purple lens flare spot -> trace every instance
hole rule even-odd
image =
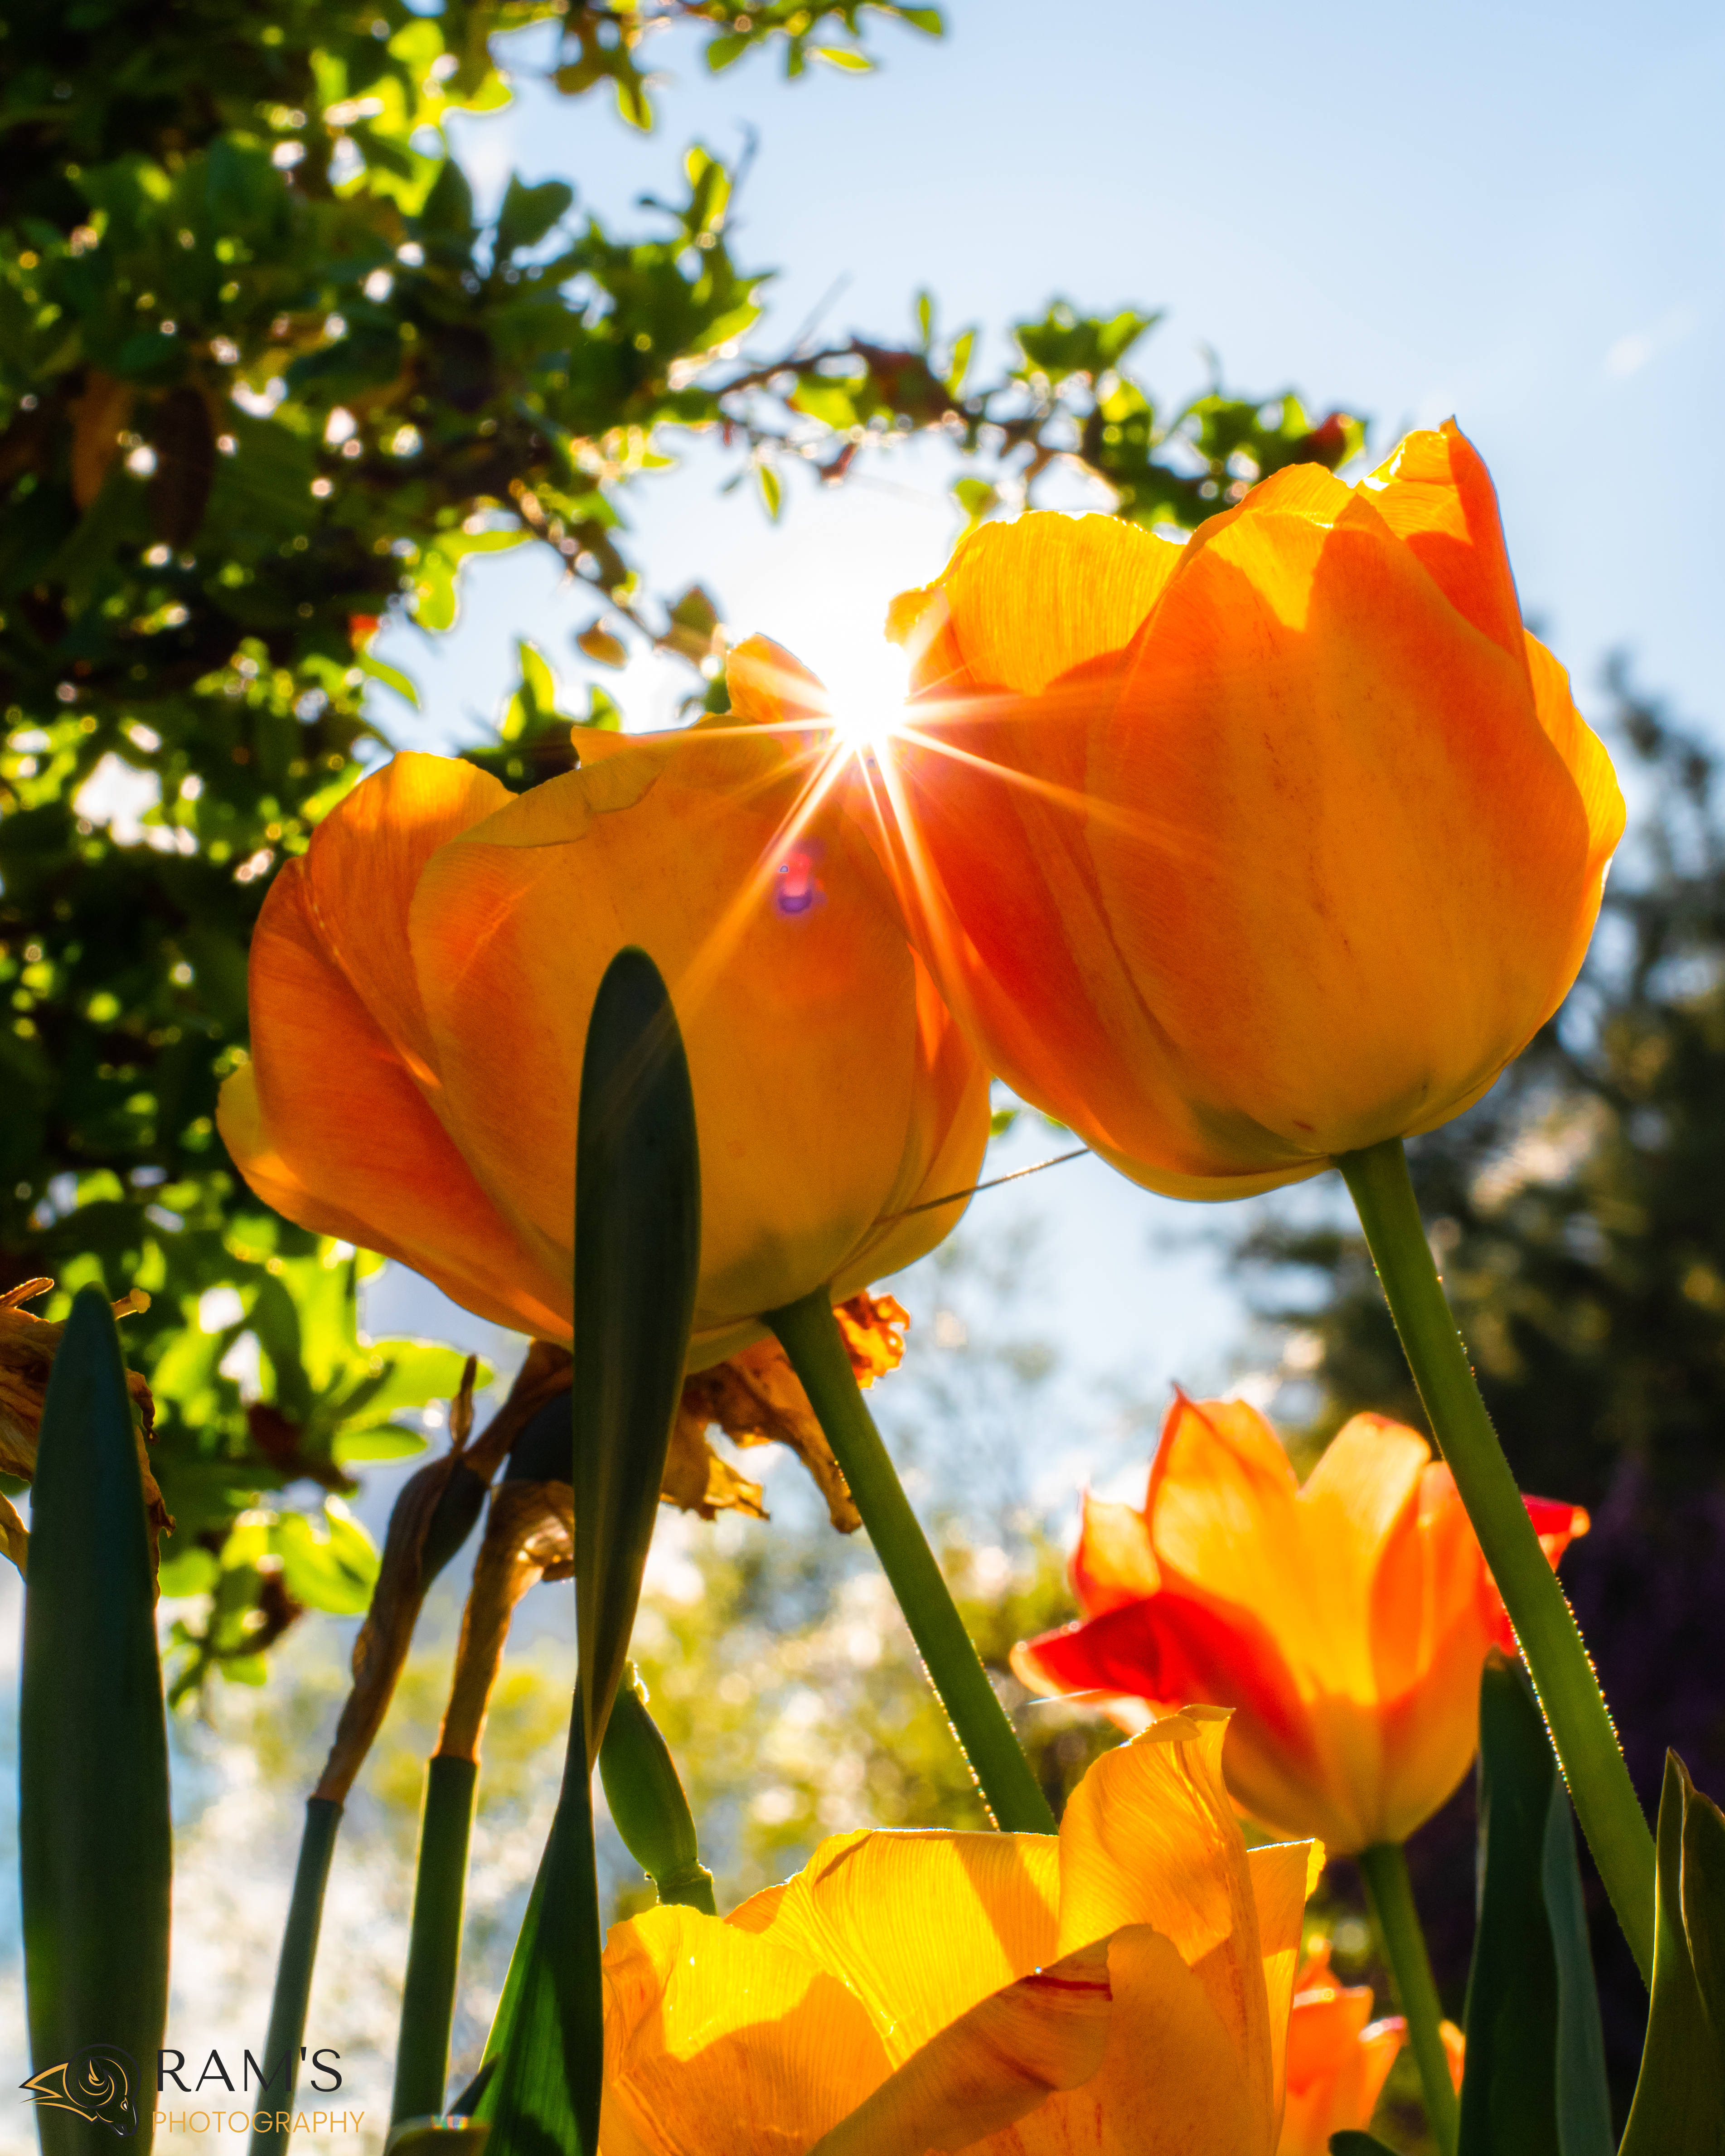
[[[819,890],[814,853],[804,847],[793,848],[779,865],[776,873],[775,901],[781,913],[793,916],[806,912],[813,906]]]

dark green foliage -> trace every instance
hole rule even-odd
[[[52,1378],[41,1424],[25,1609],[19,1768],[22,1915],[33,2076],[64,2068],[63,2095],[108,2091],[111,2097],[96,2122],[40,2098],[36,2122],[47,2156],[87,2156],[121,2132],[149,2146],[154,2066],[167,2012],[171,1851],[166,1726],[154,1630],[153,1586],[136,1435],[114,1321],[99,1290],[86,1287],[75,1300]]]
[[[1613,2146],[1598,2009],[1582,1907],[1572,1820],[1544,1724],[1521,1666],[1494,1655],[1482,1675],[1481,1702],[1479,1914],[1466,2006],[1467,2070],[1462,2087],[1459,2156],[1612,2156]]]
[[[1714,1802],[1695,1789],[1681,1760],[1668,1753],[1658,1824],[1659,1879],[1654,1984],[1646,2044],[1621,2156],[1718,2156],[1725,2148],[1725,1819]]]

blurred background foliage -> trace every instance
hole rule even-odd
[[[608,99],[627,126],[651,125],[650,35],[679,23],[701,34],[710,69],[776,54],[793,77],[812,64],[865,72],[877,32],[940,33],[939,11],[870,0],[627,0],[611,7],[550,0],[198,0],[164,10],[135,0],[82,0],[0,18],[0,1289],[46,1274],[66,1293],[97,1273],[152,1296],[126,1340],[161,1402],[154,1464],[177,1529],[165,1546],[169,1588],[208,1594],[206,1622],[182,1627],[181,1689],[218,1670],[249,1680],[303,1605],[347,1611],[368,1560],[339,1512],[305,1539],[277,1523],[283,1491],[317,1512],[350,1489],[349,1467],[423,1442],[397,1419],[454,1389],[450,1357],[357,1333],[354,1260],[262,1211],[231,1172],[212,1123],[216,1086],[244,1050],[246,941],[270,877],[386,743],[367,714],[369,681],[416,693],[369,645],[386,616],[447,630],[469,557],[522,546],[553,549],[595,608],[577,644],[592,678],[584,711],[558,711],[551,668],[530,644],[495,742],[473,753],[516,788],[570,767],[570,722],[619,723],[598,675],[644,642],[688,663],[690,706],[722,701],[721,612],[704,586],[661,594],[628,552],[621,500],[632,477],[666,462],[680,429],[717,433],[773,516],[797,470],[836,483],[863,451],[922,432],[949,436],[971,467],[957,490],[971,518],[1022,499],[1053,463],[1077,459],[1138,520],[1193,524],[1281,463],[1345,457],[1360,429],[1340,413],[1314,427],[1296,398],[1209,395],[1165,415],[1127,367],[1151,316],[1088,316],[1060,300],[1014,328],[1014,359],[997,382],[969,378],[974,332],[937,337],[932,300],[917,298],[915,341],[744,352],[770,273],[732,260],[726,226],[737,175],[692,144],[678,201],[642,200],[639,229],[621,235],[578,213],[569,183],[512,179],[485,223],[439,123],[508,101],[490,38],[536,22],[556,25],[550,81],[568,100]]]

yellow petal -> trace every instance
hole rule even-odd
[[[1186,1967],[1171,1942],[1152,1930],[1132,1926],[1109,1942],[1108,1969],[1113,2002],[1103,2062],[1092,2078],[1075,2090],[1053,2095],[1014,2125],[973,2143],[969,2156],[1267,2156],[1274,2135],[1257,2088],[1261,2076],[1245,2062],[1198,1974]]]
[[[978,2001],[1055,1958],[1060,1854],[1055,1837],[1002,1834],[866,1831],[831,1838],[819,1845],[804,1871],[789,1882],[760,1933],[841,1979],[865,2005],[896,2066]]]
[[[1033,2112],[1054,2092],[1074,2089],[1090,2081],[1103,2061],[1111,2020],[1108,1943],[1097,1942],[983,1999],[924,2045],[854,2112],[820,2141],[810,2156],[925,2156],[925,2151],[967,2148]]]
[[[604,2156],[633,2156],[636,2147],[653,2156],[706,2156],[721,2144],[726,2156],[798,2156],[886,2078],[889,2061],[864,2009],[839,1980],[772,1940],[685,1908],[665,1906],[611,1930],[603,1959],[606,2073],[600,2142]]]
[[[1248,1855],[1264,1971],[1272,2062],[1273,2103],[1279,2116],[1284,2102],[1289,2020],[1300,1957],[1305,1905],[1322,1872],[1324,1855],[1322,1844],[1301,1841],[1254,1847]]]
[[[939,581],[952,637],[973,684],[1022,694],[1037,694],[1058,676],[1128,644],[1181,560],[1181,547],[1113,517],[1034,512],[1009,523],[984,523],[959,547]],[[926,619],[908,594],[896,606],[890,633],[927,634]]]
[[[1215,1707],[1195,1707],[1158,1722],[1093,1765],[1069,1802],[1060,1830],[1060,1950],[1064,1952],[1129,1924],[1147,1924],[1165,1935],[1198,1977],[1236,2052],[1250,2106],[1269,2128],[1274,2117],[1272,2051],[1258,1922],[1245,1846],[1222,1777],[1220,1758],[1229,1716]]]

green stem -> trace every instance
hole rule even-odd
[[[474,1759],[438,1755],[429,1762],[401,2019],[391,2122],[442,2113],[459,1962],[469,1844],[479,1766]]]
[[[829,1298],[818,1290],[794,1304],[764,1314],[809,1399],[988,1808],[1001,1830],[1054,1834],[1057,1823],[975,1650],[857,1384]]]
[[[1484,1404],[1426,1241],[1400,1140],[1391,1140],[1337,1159],[1356,1207],[1422,1402],[1507,1610],[1589,1846],[1644,1980],[1651,1983],[1653,1951],[1655,1856],[1653,1841],[1579,1630],[1532,1526]]]
[[[1409,1874],[1404,1847],[1399,1843],[1379,1843],[1360,1851],[1358,1860],[1380,1934],[1420,2074],[1429,2122],[1442,2156],[1453,2156],[1457,2139],[1459,2107],[1441,2030],[1441,2009]]]
[[[264,2156],[285,2148],[290,2133],[274,2126],[275,2118],[292,2111],[290,2098],[296,2082],[325,1892],[343,1807],[336,1799],[314,1796],[307,1801],[306,1817],[279,1963],[263,2064],[265,2093],[274,2096],[274,2073],[282,2072],[282,2087],[273,2110],[256,2113],[271,2119],[269,2128],[253,2130],[250,2156]]]

